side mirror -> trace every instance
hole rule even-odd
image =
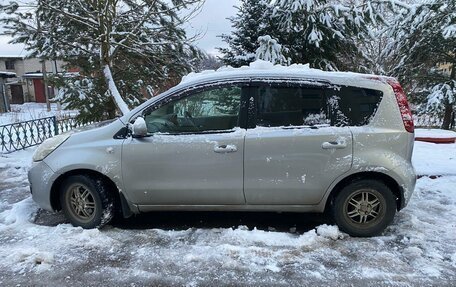
[[[135,137],[143,137],[147,136],[148,131],[147,130],[147,126],[145,121],[143,117],[138,117],[133,124],[132,129],[132,135]]]

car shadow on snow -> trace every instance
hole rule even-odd
[[[119,218],[114,219],[111,225],[116,228],[128,230],[137,229],[150,229],[179,230],[185,230],[191,228],[236,228],[239,226],[246,226],[250,229],[256,229],[269,231],[292,232],[302,233],[310,230],[324,223],[331,224],[330,217],[324,214],[302,213],[283,213],[261,212],[151,212],[133,216],[127,219]],[[40,210],[35,217],[35,223],[40,225],[51,226],[56,226],[63,223],[68,223],[61,211],[56,213]]]
[[[321,214],[301,213],[277,213],[255,212],[152,212],[125,219],[119,219],[114,222],[113,226],[124,229],[145,229],[156,228],[168,230],[183,230],[191,228],[236,228],[239,226],[246,226],[250,229],[256,229],[273,231],[290,232],[296,232],[300,233],[308,231],[323,223],[330,223],[329,218]]]

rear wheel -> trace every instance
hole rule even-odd
[[[64,213],[72,225],[76,226],[80,226],[86,229],[97,228],[101,227],[106,224],[112,219],[114,212],[114,203],[113,198],[107,189],[105,183],[100,179],[91,177],[84,175],[75,175],[67,178],[61,186],[60,199],[61,205]]]
[[[393,220],[396,210],[396,199],[390,188],[380,181],[374,180],[359,180],[346,185],[336,197],[332,205],[334,219],[341,230],[353,236],[366,237],[379,235]]]

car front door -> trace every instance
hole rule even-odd
[[[197,89],[189,93],[178,94],[144,110],[143,114],[148,130],[148,137],[127,139],[123,145],[122,156],[123,181],[130,200],[146,209],[147,205],[236,205],[245,203],[243,188],[243,166],[245,130],[240,119],[241,109],[241,100],[249,90],[242,84],[227,84],[214,87]]]
[[[288,83],[284,84],[277,84],[257,83],[252,89],[252,94],[255,101],[256,128],[247,129],[245,143],[245,194],[247,204],[256,205],[296,205],[317,204],[322,198],[326,190],[336,178],[351,168],[352,160],[352,136],[348,127],[341,127],[331,126],[332,119],[328,112],[327,100],[325,94],[325,87],[317,85],[312,86]]]

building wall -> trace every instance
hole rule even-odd
[[[42,65],[40,59],[34,58],[11,57],[4,57],[0,56],[0,71],[14,72],[20,77],[26,73],[38,72],[42,72]],[[61,72],[65,63],[59,60],[57,61],[46,61],[46,68],[47,72],[52,72],[52,73],[56,72],[57,67],[57,72]],[[14,61],[14,69],[7,69],[6,64],[7,61]]]
[[[18,78],[11,78],[7,80],[7,83],[17,82],[18,84],[22,85],[23,97],[25,102],[35,101],[35,91],[33,81],[33,79],[26,79],[22,76],[27,73],[42,73],[42,65],[40,59],[34,58],[13,57],[5,56],[0,56],[0,71],[15,72]],[[65,62],[59,60],[57,61],[46,61],[46,71],[49,73],[62,72]],[[14,61],[14,69],[7,69],[6,62],[9,61]],[[12,98],[11,91],[10,87],[7,84],[6,92],[10,100]]]

